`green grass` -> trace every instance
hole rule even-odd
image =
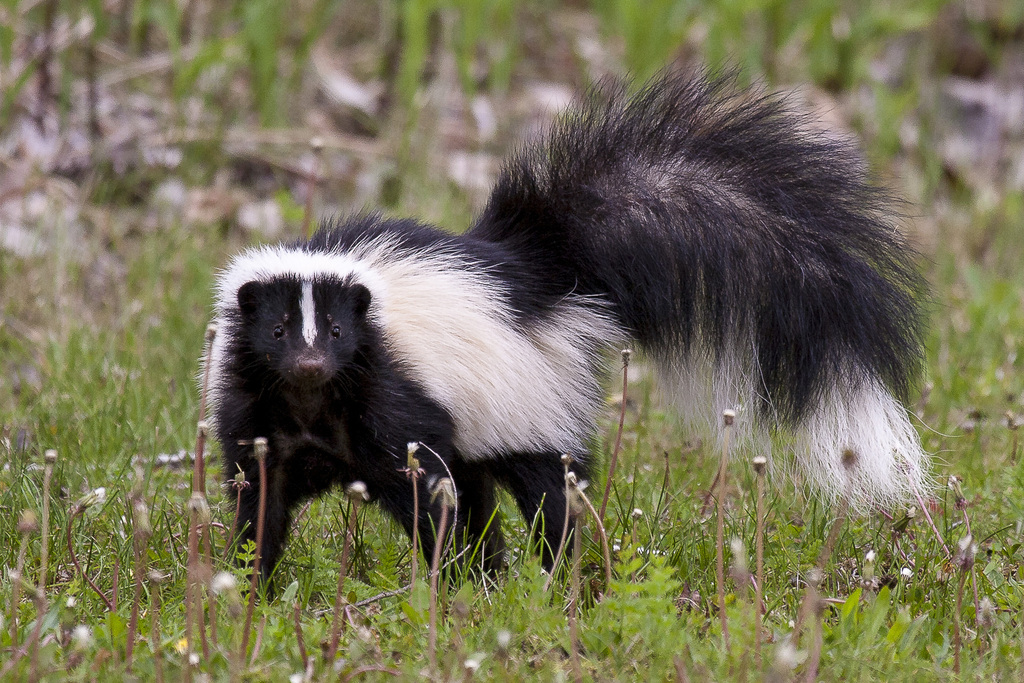
[[[907,227],[927,236],[923,266],[932,284],[928,351],[916,414],[937,484],[926,503],[943,541],[936,540],[921,510],[888,510],[844,520],[824,572],[820,680],[1007,680],[1023,671],[1024,445],[1015,425],[1024,411],[1024,194],[1005,183],[983,192],[945,168],[933,136],[935,74],[918,70],[897,87],[868,81],[869,62],[897,39],[908,42],[916,65],[932,54],[928,36],[943,7],[924,0],[903,11],[879,1],[854,9],[815,0],[799,3],[731,0],[705,7],[685,2],[658,2],[659,11],[637,12],[634,3],[604,0],[586,8],[624,70],[646,75],[680,52],[699,50],[713,63],[734,62],[776,81],[812,81],[842,97],[870,90],[875,108],[850,114],[875,168],[916,207]],[[0,671],[25,642],[39,643],[5,674],[9,680],[123,678],[134,581],[132,496],[146,500],[153,530],[144,552],[147,567],[168,575],[161,585],[145,578],[133,674],[141,680],[184,678],[188,669],[184,647],[190,465],[160,465],[158,455],[193,449],[198,408],[197,373],[216,269],[250,239],[229,227],[147,222],[148,194],[169,171],[117,174],[99,165],[87,182],[88,199],[107,219],[92,219],[86,239],[60,243],[44,257],[0,254],[0,567]],[[596,680],[789,680],[805,676],[812,638],[806,634],[795,654],[782,647],[805,597],[803,579],[816,562],[837,515],[784,476],[770,480],[765,545],[766,644],[760,661],[753,654],[754,613],[751,590],[731,578],[725,586],[731,650],[724,648],[716,603],[714,506],[702,513],[719,455],[678,427],[644,375],[641,358],[631,384],[623,447],[606,524],[615,549],[613,585],[604,587],[600,547],[585,533],[579,629],[584,677]],[[219,123],[290,121],[311,97],[301,77],[305,56],[330,22],[377,20],[369,41],[383,56],[398,42],[400,58],[365,60],[398,96],[380,126],[393,154],[379,163],[394,180],[376,198],[390,210],[460,228],[468,223],[474,201],[433,170],[440,115],[422,95],[425,68],[439,49],[449,49],[461,89],[496,96],[546,71],[582,11],[577,3],[550,17],[533,2],[446,3],[419,0],[372,11],[367,2],[348,8],[305,2],[291,24],[273,2],[217,8],[201,29],[198,57],[183,58],[172,79],[133,85],[184,106],[206,68],[225,67],[245,88],[203,95]],[[523,520],[507,497],[501,501],[510,548],[508,573],[483,583],[457,575],[442,589],[438,679],[478,678],[548,680],[573,677],[567,619],[569,577],[561,573],[548,593]],[[332,676],[320,648],[329,638],[339,559],[351,508],[340,493],[316,501],[298,519],[277,578],[278,594],[256,605],[259,655],[239,662],[243,620],[232,601],[246,599],[246,576],[223,558],[223,527],[214,526],[214,571],[234,572],[241,594],[216,596],[217,640],[193,669],[217,680],[280,680],[303,671],[292,607],[300,606],[301,633],[318,681]],[[422,564],[416,589],[358,608],[342,636],[337,678],[390,679],[387,668],[415,677],[426,668],[428,593]],[[401,587],[409,580],[411,557],[409,540],[374,507],[361,511],[345,595],[353,603]],[[129,18],[101,21],[99,36],[124,42],[128,54],[144,54],[155,45],[180,54],[184,4],[153,1]],[[41,511],[45,450],[59,453],[53,474],[45,608],[23,587],[12,613],[13,570],[24,543],[26,580],[36,578],[42,549],[38,531],[18,532],[22,510]],[[755,542],[755,478],[748,453],[734,451],[726,488],[726,539],[739,538],[751,569]],[[188,146],[178,175],[204,187],[229,160],[218,144]],[[211,465],[209,499],[214,523],[230,527],[232,492],[221,489],[217,465]],[[73,567],[65,535],[72,520],[72,545],[85,571],[117,606],[112,613]],[[3,118],[14,115],[34,64],[21,77],[5,84]],[[284,178],[277,191],[296,237],[302,221]],[[973,567],[954,555],[969,522],[978,547]],[[610,404],[598,446],[606,463],[619,414]],[[107,499],[72,517],[75,501],[103,486]],[[150,607],[159,589],[160,639],[152,638]],[[0,57],[14,50],[16,32],[0,29]],[[918,124],[922,139],[909,145],[900,133],[905,122]],[[961,633],[960,673],[954,673],[956,623]],[[82,55],[70,48],[62,57],[72,72]],[[966,507],[959,505],[949,475],[959,477]],[[23,20],[37,27],[43,14],[38,6]],[[92,637],[76,641],[74,628],[85,625]],[[726,566],[740,564],[726,545]],[[587,490],[598,499],[603,480]]]

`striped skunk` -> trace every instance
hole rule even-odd
[[[458,488],[458,537],[481,543],[484,562],[493,569],[502,563],[503,540],[493,515],[496,483],[509,489],[528,521],[539,512],[538,536],[548,565],[560,539],[565,502],[562,453],[572,454],[578,476],[587,477],[611,352],[629,343],[645,351],[687,422],[716,430],[724,408],[738,409],[737,432],[754,449],[791,448],[803,477],[828,497],[845,496],[858,507],[901,501],[926,485],[926,457],[903,406],[922,358],[921,280],[911,251],[892,225],[885,193],[867,182],[862,163],[851,145],[812,131],[776,97],[737,89],[731,79],[662,75],[631,96],[622,85],[595,90],[536,142],[508,158],[483,213],[465,234],[456,236],[417,222],[369,215],[324,224],[309,241],[250,249],[236,257],[219,277],[215,303],[218,332],[211,355],[211,400],[227,478],[241,469],[253,486],[242,494],[238,518],[240,539],[254,539],[259,487],[268,486],[263,570],[268,574],[279,560],[294,506],[337,485],[362,480],[373,498],[411,534],[413,522],[412,484],[405,471],[408,442],[422,443],[421,537],[429,554],[439,509],[428,497],[429,484],[449,474]],[[269,438],[267,482],[260,481],[250,442],[259,435]]]

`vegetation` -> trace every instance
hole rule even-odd
[[[1018,677],[1024,669],[1024,473],[1019,428],[1024,407],[1024,128],[1020,125],[1024,55],[1024,10],[1019,2],[752,0],[556,3],[483,0],[185,2],[44,0],[0,5],[0,567],[0,678],[7,680],[163,679],[344,680],[423,676],[435,679],[753,680],[966,680]],[[745,78],[792,90],[793,104],[862,139],[873,170],[907,202],[903,209],[933,288],[931,336],[916,412],[923,441],[935,458],[936,487],[912,507],[853,517],[819,503],[779,471],[761,482],[749,453],[733,450],[722,489],[713,488],[721,452],[677,427],[649,384],[641,357],[631,364],[621,451],[604,524],[610,542],[613,579],[607,582],[601,543],[587,512],[581,546],[549,583],[527,541],[529,524],[503,499],[511,546],[506,576],[472,580],[455,567],[435,598],[422,560],[412,591],[404,591],[414,563],[408,539],[376,510],[339,491],[300,513],[273,595],[256,600],[250,627],[248,575],[226,557],[232,498],[208,448],[207,499],[192,498],[199,396],[195,386],[216,269],[242,244],[302,235],[307,217],[375,207],[461,229],[480,205],[498,157],[575,89],[609,73],[650,74],[665,65],[737,65]],[[752,578],[758,539],[764,540],[762,645]],[[606,463],[617,437],[620,404],[611,399],[601,448]],[[716,580],[716,500],[724,513],[724,584]],[[764,483],[764,531],[758,528],[758,483]],[[583,492],[597,506],[604,478]]]

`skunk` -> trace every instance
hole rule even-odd
[[[610,358],[627,343],[644,350],[686,422],[715,431],[725,409],[737,410],[736,431],[755,450],[792,449],[804,478],[827,496],[864,506],[902,501],[926,486],[926,456],[902,406],[922,362],[922,282],[914,254],[894,227],[888,195],[867,181],[863,164],[850,144],[812,130],[776,96],[739,89],[731,78],[667,74],[651,81],[631,96],[623,84],[596,89],[543,136],[507,159],[483,213],[466,233],[456,236],[412,220],[366,215],[324,224],[309,241],[253,248],[238,255],[220,275],[216,293],[217,336],[211,352],[211,400],[227,478],[241,469],[253,486],[241,495],[237,531],[241,540],[254,539],[259,487],[268,487],[262,570],[268,574],[279,560],[294,506],[310,497],[357,480],[411,535],[413,522],[412,481],[406,471],[407,443],[421,444],[420,535],[429,554],[441,503],[430,503],[429,485],[450,476],[458,492],[458,536],[480,548],[485,566],[500,567],[504,545],[495,514],[497,483],[510,491],[528,522],[535,519],[546,564],[560,541],[566,502],[562,454],[571,454],[578,477],[587,478]],[[250,443],[261,435],[269,440],[267,481],[261,481]]]

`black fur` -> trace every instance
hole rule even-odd
[[[666,77],[653,81],[632,98],[619,87],[596,92],[581,107],[568,113],[542,142],[522,150],[507,162],[484,212],[465,236],[454,236],[413,221],[366,216],[323,228],[307,243],[295,243],[294,250],[343,253],[361,241],[384,235],[396,246],[416,250],[444,250],[464,268],[480,269],[499,283],[522,326],[543,318],[569,294],[590,295],[608,303],[622,330],[656,356],[682,363],[690,352],[715,356],[735,340],[751,340],[761,375],[758,411],[765,423],[797,426],[829,386],[878,377],[897,397],[906,396],[920,361],[922,328],[917,300],[924,289],[911,253],[886,218],[886,195],[868,183],[857,153],[848,145],[809,131],[774,98],[735,91],[728,79]],[[229,480],[240,467],[253,486],[243,494],[239,518],[242,539],[254,538],[259,481],[250,441],[261,434],[269,438],[267,531],[263,567],[269,573],[280,557],[292,509],[303,500],[357,479],[365,482],[371,495],[411,533],[412,485],[404,470],[407,442],[423,442],[418,458],[427,473],[420,491],[423,548],[429,552],[439,511],[424,483],[451,473],[460,495],[458,536],[483,541],[485,564],[500,566],[503,544],[497,522],[483,532],[495,509],[495,483],[509,488],[528,521],[540,510],[547,564],[560,537],[565,504],[563,469],[557,449],[499,454],[459,453],[453,445],[453,419],[390,353],[366,312],[371,292],[354,282],[316,281],[313,292],[318,315],[328,312],[343,332],[335,339],[321,326],[315,351],[305,350],[296,312],[300,282],[281,278],[241,287],[227,351],[216,421]],[[586,477],[586,454],[573,468]]]
[[[911,251],[886,216],[890,203],[885,192],[867,182],[861,158],[849,144],[803,128],[801,119],[785,110],[780,98],[736,91],[729,79],[702,80],[670,77],[652,82],[630,99],[621,87],[592,93],[586,105],[565,115],[543,144],[527,147],[508,162],[470,237],[506,246],[560,290],[608,297],[631,332],[649,351],[674,358],[700,344],[698,351],[722,349],[730,335],[750,335],[757,350],[764,391],[759,408],[766,419],[793,426],[840,373],[880,377],[898,398],[906,398],[922,358],[923,323],[918,302],[925,290]]]

